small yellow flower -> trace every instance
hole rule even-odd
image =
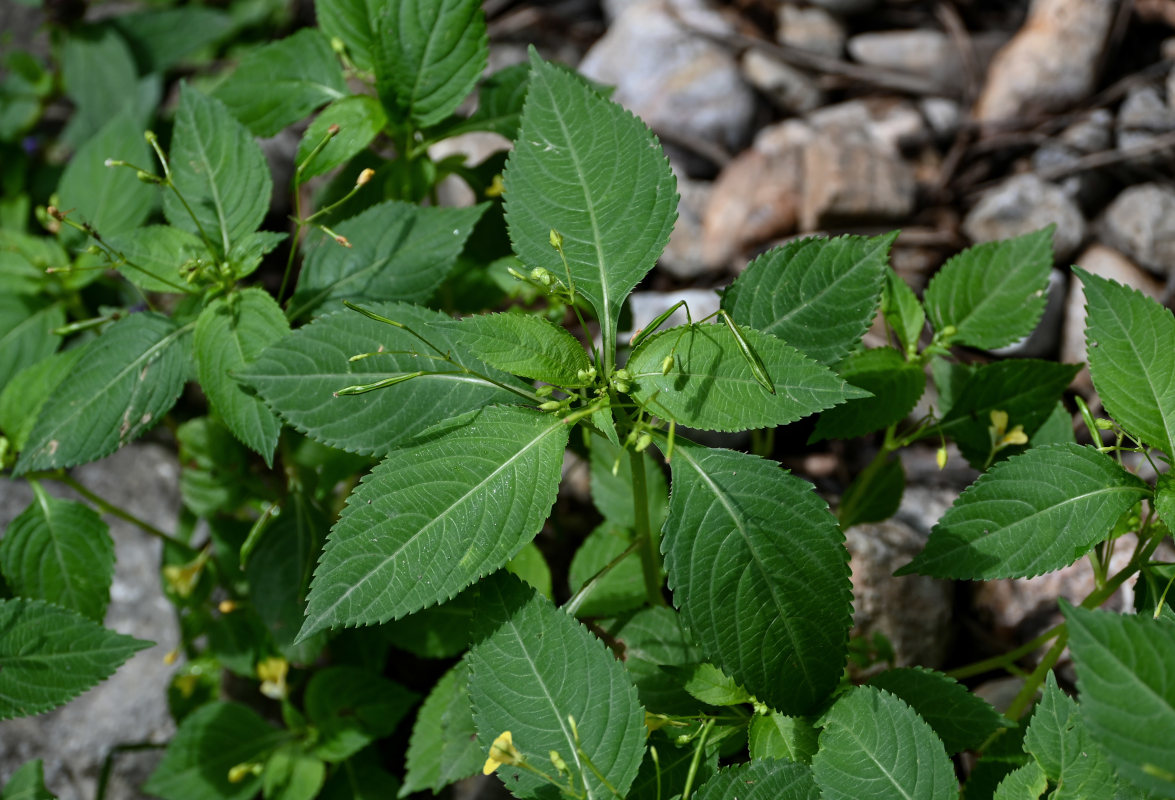
[[[288,687],[286,681],[289,668],[289,663],[282,657],[269,657],[257,663],[257,675],[262,681],[260,690],[265,696],[279,700],[285,698],[288,693]]]
[[[997,437],[1002,436],[1006,430],[1009,419],[1007,412],[1002,410],[991,410],[990,415],[991,423],[997,434]]]
[[[364,168],[358,176],[356,182],[356,187],[360,187],[368,183],[375,175],[375,171],[371,168]]]
[[[233,612],[237,607],[237,603],[230,599],[224,599],[218,605],[218,609],[221,614],[228,614]]]
[[[1017,425],[1012,430],[1007,432],[1001,439],[1001,446],[1020,445],[1027,444],[1029,440],[1021,425]]]
[[[992,425],[990,429],[995,447],[998,450],[1008,446],[1028,444],[1028,438],[1023,429],[1023,425],[1017,425],[1009,431],[1007,427],[1009,419],[1007,412],[1000,410],[992,410],[990,414]]]
[[[169,666],[175,664],[178,659],[180,654],[178,648],[168,651],[163,657],[163,663]]]
[[[228,779],[230,783],[239,783],[250,776],[260,775],[262,770],[262,763],[244,762],[231,767],[228,773]]]
[[[505,731],[496,738],[491,745],[488,757],[483,767],[483,775],[491,775],[500,765],[515,765],[521,763],[523,756],[512,743],[512,735],[510,731]]]
[[[492,198],[501,196],[504,191],[504,183],[500,174],[495,174],[490,185],[485,191],[485,196]]]

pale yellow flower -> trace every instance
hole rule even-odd
[[[496,738],[491,745],[488,757],[483,767],[483,775],[491,775],[499,766],[519,764],[522,760],[522,755],[513,744],[511,731],[505,731]]]

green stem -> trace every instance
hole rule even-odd
[[[186,543],[159,529],[122,508],[113,504],[91,491],[71,476],[63,471],[58,471],[44,476],[69,487],[104,512],[123,520],[137,527],[144,532],[176,547],[191,555],[195,555],[198,551]]]
[[[707,738],[710,731],[714,725],[714,719],[710,719],[705,724],[700,735],[691,761],[684,788],[681,796],[681,800],[688,800],[691,793]]]
[[[636,541],[644,543],[641,553],[641,561],[647,598],[651,606],[663,606],[665,602],[662,592],[661,563],[659,544],[651,528],[648,506],[648,497],[643,453],[629,452],[632,478]]]
[[[1009,706],[1004,715],[1011,719],[1016,720],[1021,717],[1034,700],[1037,692],[1045,680],[1047,674],[1056,663],[1067,645],[1068,639],[1068,632],[1066,627],[1062,626],[1057,639],[1049,650],[1026,680],[1025,684]]]
[[[577,614],[579,609],[587,599],[595,585],[644,543],[638,538],[623,551],[585,582],[562,607],[564,611],[573,616]]]
[[[1064,627],[1064,622],[1048,630],[1026,643],[1006,653],[976,662],[947,672],[949,677],[959,680],[981,674],[996,669],[1007,668],[1023,657],[1030,654],[1061,633]]]

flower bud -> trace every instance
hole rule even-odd
[[[552,228],[549,233],[549,241],[552,247],[558,250],[563,248],[563,238],[561,234]]]
[[[358,176],[356,182],[356,186],[359,187],[363,186],[369,182],[375,175],[375,171],[371,168],[364,168]]]
[[[668,375],[675,365],[675,357],[671,354],[664,358],[661,364],[661,375]]]
[[[554,278],[548,270],[540,267],[535,267],[530,274],[530,278],[546,287],[550,287],[554,283]]]

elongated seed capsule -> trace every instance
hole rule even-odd
[[[652,320],[650,323],[635,333],[630,341],[630,346],[634,348],[651,335],[668,319],[681,307],[687,303],[683,300],[678,302]]]
[[[757,354],[746,340],[741,331],[730,316],[725,310],[720,310],[720,314],[733,335],[757,382],[770,393],[774,395],[776,391],[764,365]]]
[[[399,375],[384,379],[370,384],[349,386],[334,392],[334,396],[346,396],[362,394],[368,392],[387,387],[419,377],[425,374],[422,370],[416,372]]]

